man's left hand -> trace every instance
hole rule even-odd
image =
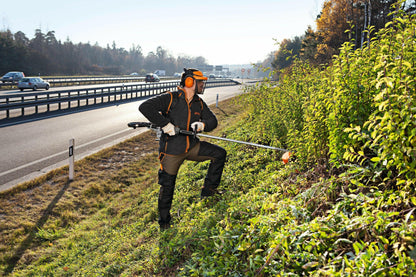
[[[193,122],[191,125],[191,127],[194,131],[199,132],[200,132],[204,131],[205,125],[203,122]]]

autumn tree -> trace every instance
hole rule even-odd
[[[278,70],[289,67],[292,63],[295,58],[298,57],[301,49],[302,43],[302,38],[297,36],[295,38],[291,39],[284,39],[279,45],[279,50],[275,53],[273,62],[272,63],[273,68],[277,69]]]
[[[328,0],[325,1],[321,12],[316,21],[317,26],[316,37],[318,42],[316,46],[315,60],[330,61],[333,55],[338,53],[342,44],[347,41],[352,41],[357,49],[365,43],[369,42],[371,33],[367,31],[371,25],[375,32],[384,27],[386,23],[392,20],[391,13],[396,0]],[[412,11],[409,7],[408,12]]]
[[[324,61],[319,60],[318,56],[316,55],[317,53],[317,47],[320,42],[319,38],[318,33],[313,30],[311,26],[308,26],[308,28],[305,32],[304,37],[301,44],[300,54],[300,58],[303,60],[308,60],[311,64],[315,64],[316,65],[321,63]]]

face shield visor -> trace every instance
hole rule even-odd
[[[206,80],[196,80],[195,93],[198,94],[203,94],[205,90],[206,82]]]
[[[200,71],[198,70],[194,70],[196,71],[193,71],[193,77],[196,82],[195,91],[196,94],[203,94],[205,89],[207,79],[209,79],[206,77],[202,75],[204,74]]]

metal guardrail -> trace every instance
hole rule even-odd
[[[87,88],[71,90],[55,91],[7,95],[0,95],[0,120],[37,114],[95,105],[106,104],[113,102],[137,99],[143,97],[155,95],[162,93],[168,90],[172,91],[176,91],[180,81],[174,81],[172,82],[166,82],[142,84],[129,84],[96,88]],[[221,80],[213,80],[206,83],[206,88],[214,87],[236,85],[240,83],[232,80],[225,79]]]
[[[128,82],[140,82],[144,81],[145,77],[77,77],[73,78],[69,77],[43,77],[41,78],[50,83],[52,87],[65,86],[75,85],[104,84]],[[12,89],[17,88],[17,82],[11,83],[10,81],[5,83],[0,83],[0,89]],[[173,80],[178,79],[177,77],[158,77],[162,80]]]

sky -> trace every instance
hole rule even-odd
[[[316,28],[315,20],[322,8],[323,0],[235,0],[177,1],[107,0],[40,0],[34,1],[20,0],[14,9],[8,0],[0,0],[0,7],[9,7],[0,9],[0,31],[10,30],[13,34],[20,30],[31,40],[34,36],[36,29],[41,29],[43,34],[53,30],[57,39],[64,43],[68,39],[74,43],[89,43],[93,45],[97,43],[102,47],[112,46],[114,41],[117,48],[131,49],[133,45],[140,46],[144,55],[156,50],[160,46],[175,58],[179,56],[204,57],[208,64],[216,65],[247,64],[264,61],[271,52],[278,50],[277,42],[303,35],[309,26]]]

